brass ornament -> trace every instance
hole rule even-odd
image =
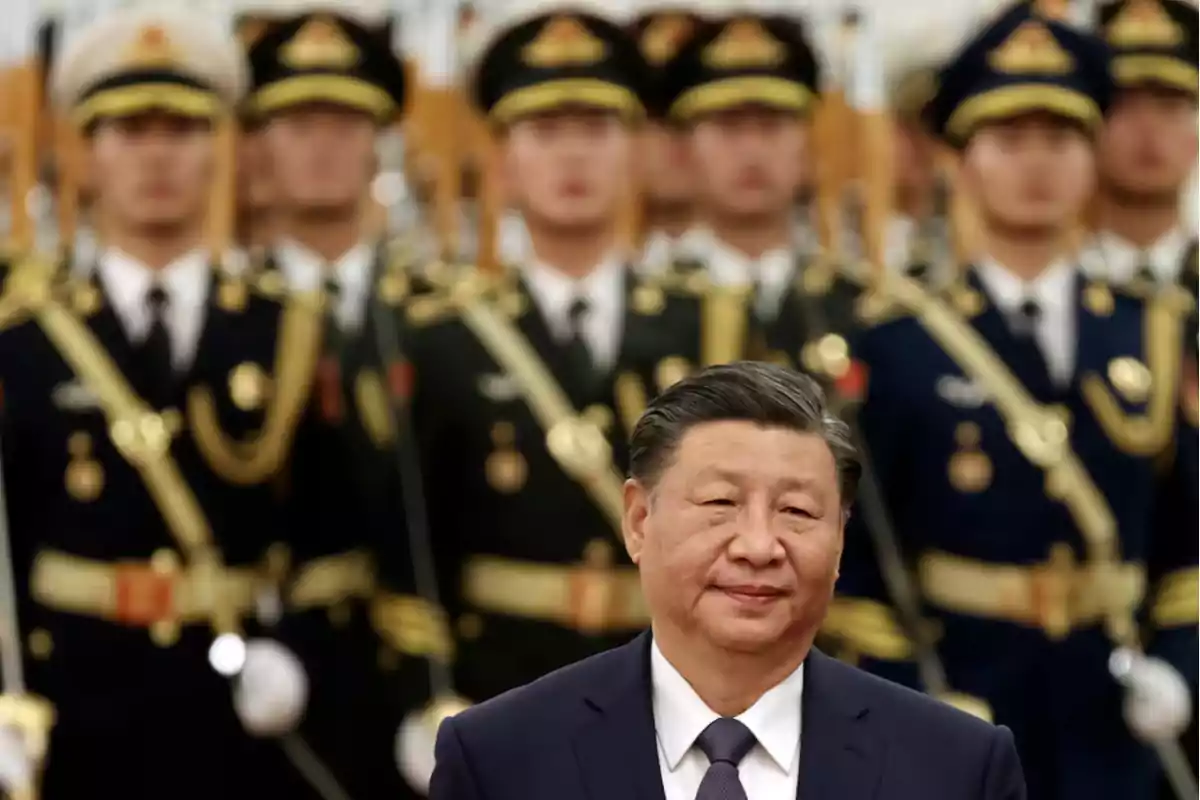
[[[69,437],[67,446],[70,457],[64,476],[65,486],[70,496],[76,500],[85,503],[95,501],[102,493],[105,482],[105,473],[101,464],[92,455],[92,441],[89,434],[82,432],[76,432]]]
[[[525,458],[515,447],[515,427],[510,422],[498,422],[493,425],[491,436],[494,448],[485,461],[485,474],[490,487],[503,494],[514,494],[524,488],[528,475],[528,464]]]
[[[177,66],[181,63],[181,56],[162,25],[151,24],[145,26],[139,31],[136,39],[126,47],[121,59],[121,65],[129,69],[165,69]]]
[[[270,380],[261,367],[253,362],[243,362],[235,367],[229,374],[228,385],[230,397],[236,407],[243,411],[254,411],[263,407],[270,391]]]
[[[218,288],[218,294],[217,301],[220,308],[229,313],[238,313],[245,310],[248,299],[248,288],[243,281],[235,279],[222,280]]]
[[[410,282],[408,276],[400,272],[393,272],[381,277],[378,284],[379,297],[386,303],[393,306],[400,305],[408,296],[410,289]]]
[[[985,490],[991,485],[994,469],[990,458],[980,449],[981,433],[978,424],[966,422],[957,427],[955,434],[956,443],[959,449],[951,456],[948,467],[949,478],[952,486],[958,491],[969,494],[979,493]]]
[[[94,314],[101,308],[101,293],[97,286],[90,282],[82,282],[73,288],[71,295],[72,306],[76,313],[84,317],[88,317]]]
[[[1110,288],[1102,283],[1091,283],[1084,288],[1083,301],[1088,311],[1096,316],[1106,317],[1112,315],[1115,305],[1114,298]]]
[[[294,69],[307,69],[322,68],[345,70],[357,63],[361,57],[360,49],[349,40],[338,24],[327,16],[319,16],[306,23],[280,51],[280,62]]]
[[[707,67],[718,70],[733,70],[776,67],[784,62],[787,56],[787,48],[765,28],[760,20],[750,17],[730,21],[715,40],[706,47],[702,55],[703,62]]]
[[[1039,74],[1048,75],[1069,73],[1075,66],[1075,59],[1060,44],[1049,28],[1039,20],[1031,20],[1024,23],[999,46],[988,55],[988,61],[992,68],[999,72],[1011,74]]]
[[[535,38],[521,50],[521,59],[526,65],[537,68],[579,67],[600,62],[607,54],[608,46],[591,32],[582,21],[572,16],[558,16],[547,21]]]
[[[632,299],[633,310],[640,315],[648,316],[661,314],[665,306],[665,297],[662,289],[658,286],[640,285],[634,289]]]
[[[1131,403],[1143,403],[1148,399],[1153,382],[1153,377],[1148,367],[1138,360],[1131,357],[1119,357],[1109,362],[1107,372],[1109,381],[1121,396]]]
[[[655,379],[659,392],[663,392],[689,375],[692,371],[691,366],[687,359],[677,356],[669,356],[659,361],[655,369]]]
[[[378,373],[372,370],[362,370],[355,378],[355,393],[358,410],[364,428],[376,446],[382,449],[395,441],[397,434],[394,417],[386,389]]]

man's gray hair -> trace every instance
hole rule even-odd
[[[680,442],[691,428],[705,423],[723,421],[747,421],[766,427],[775,427],[819,435],[830,448],[835,460],[843,509],[848,510],[854,501],[861,472],[861,465],[848,425],[828,410],[824,392],[817,382],[798,371],[762,362],[744,361],[710,367],[673,385],[650,403],[636,425],[631,438],[630,469],[633,478],[651,490],[674,458]]]

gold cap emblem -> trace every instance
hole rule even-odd
[[[179,64],[181,57],[165,31],[160,25],[147,25],[139,31],[137,37],[126,49],[123,55],[122,64],[127,67],[144,69],[167,68]]]
[[[563,16],[552,18],[545,23],[537,35],[522,51],[522,61],[529,66],[540,68],[551,68],[589,65],[601,61],[607,53],[607,45],[590,32],[582,21],[574,17]]]
[[[758,19],[742,19],[730,22],[716,39],[706,47],[702,57],[705,64],[711,68],[726,70],[776,67],[786,59],[786,49],[783,43],[770,34]]]
[[[662,65],[677,53],[694,29],[694,21],[686,14],[665,14],[657,17],[648,24],[641,39],[641,48],[644,56],[649,63],[656,66]]]
[[[1070,72],[1075,67],[1075,60],[1058,42],[1050,30],[1042,22],[1032,20],[1024,23],[998,47],[989,54],[988,60],[992,67],[1001,72],[1013,74],[1061,74]]]
[[[345,69],[357,63],[361,56],[359,48],[349,40],[341,29],[333,20],[323,17],[317,17],[306,23],[281,50],[280,59],[283,64],[294,69],[307,69],[320,68]]]
[[[1178,25],[1174,23],[1158,0],[1132,0],[1106,25],[1105,36],[1109,43],[1120,48],[1157,47],[1175,47],[1183,40]]]

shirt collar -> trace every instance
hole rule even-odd
[[[204,250],[199,248],[188,251],[160,269],[153,269],[118,248],[109,248],[102,251],[98,260],[100,274],[110,301],[123,311],[139,309],[145,304],[147,292],[155,281],[159,281],[171,302],[177,302],[182,299],[203,298],[210,273],[208,255]]]
[[[654,714],[657,732],[669,770],[674,771],[705,728],[720,717],[706,705],[686,680],[663,655],[656,642],[651,643],[651,672]],[[756,703],[736,718],[750,729],[763,749],[785,773],[793,768],[801,733],[801,706],[803,691],[803,663],[780,683],[762,695]]]
[[[724,242],[710,231],[706,231],[707,246],[704,251],[706,265],[714,281],[721,285],[744,285],[757,283],[770,286],[781,285],[787,282],[794,266],[792,250],[786,247],[769,250],[758,258],[753,258]]]
[[[375,254],[374,246],[367,242],[359,242],[346,251],[334,261],[330,262],[308,247],[293,239],[287,238],[280,243],[277,250],[282,270],[294,288],[302,290],[319,289],[326,277],[335,277],[343,292],[353,293],[365,286],[369,280]],[[332,266],[332,275],[327,275],[327,265]]]
[[[980,278],[992,299],[1004,313],[1011,313],[1017,310],[1023,301],[1034,298],[1043,309],[1052,309],[1065,306],[1072,296],[1071,287],[1075,274],[1075,268],[1067,260],[1059,260],[1053,263],[1032,281],[1026,282],[993,259],[984,258],[978,268]]]
[[[561,310],[566,310],[575,297],[585,297],[591,301],[602,300],[620,295],[623,286],[624,268],[622,260],[614,253],[605,257],[595,268],[582,278],[576,278],[544,262],[536,260],[525,262],[520,267],[527,279],[527,285],[544,311],[557,314]]]
[[[1144,266],[1150,266],[1159,282],[1169,282],[1175,280],[1181,267],[1184,254],[1192,239],[1182,227],[1176,226],[1161,237],[1148,248],[1141,248],[1111,230],[1101,231],[1097,236],[1097,249],[1100,262],[1097,266],[1105,270],[1110,280],[1123,283],[1137,277],[1137,270]]]

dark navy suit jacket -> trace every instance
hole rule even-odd
[[[649,633],[630,643],[563,669],[444,721],[439,731],[430,800],[664,800],[651,702]],[[814,649],[805,663],[798,800],[1025,800],[1024,780],[1010,731],[981,721],[933,699],[838,662]]]

